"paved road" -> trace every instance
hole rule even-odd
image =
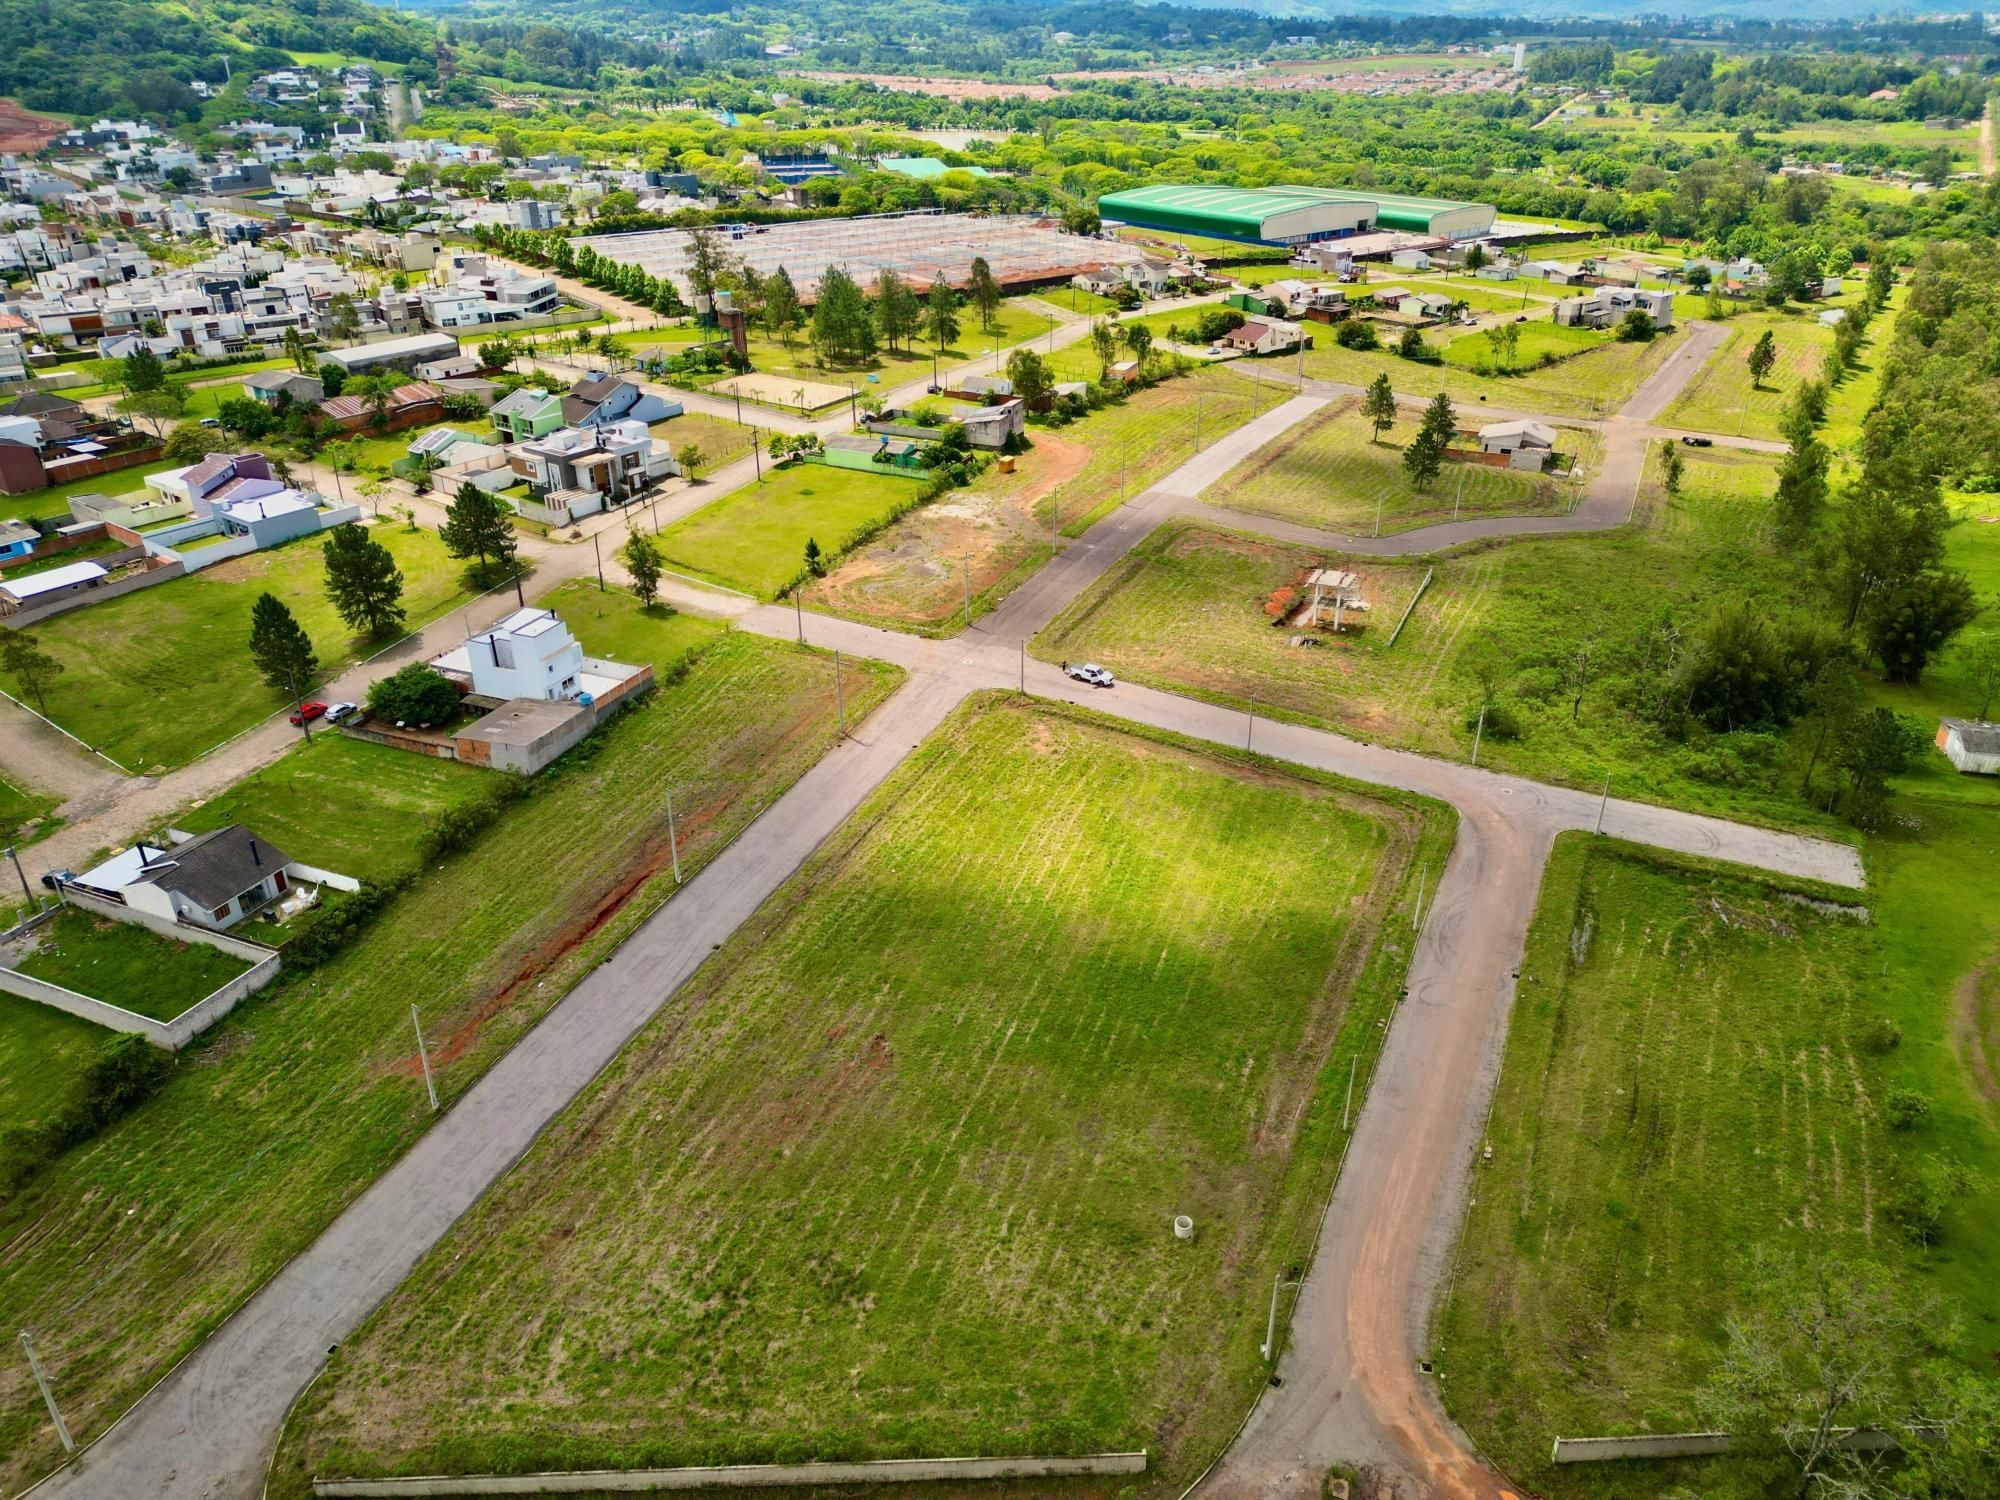
[[[1024,643],[1152,527],[1160,510],[1188,504],[1213,477],[1323,404],[1310,395],[1287,401],[1191,460],[1136,503],[1107,518],[963,638],[934,642],[817,615],[802,622],[811,644],[897,661],[912,673],[899,691],[560,1004],[312,1245],[75,1463],[33,1492],[47,1497],[254,1496],[283,1412],[332,1346],[352,1329],[692,973],[970,690],[1014,686],[1216,743],[1241,744],[1249,724],[1235,711],[1129,685],[1101,695],[1026,657]],[[1443,799],[1459,810],[1461,831],[1411,968],[1411,994],[1393,1027],[1299,1306],[1281,1394],[1265,1402],[1210,1483],[1218,1495],[1308,1493],[1333,1459],[1373,1461],[1447,1494],[1503,1495],[1503,1484],[1481,1467],[1414,1372],[1436,1270],[1448,1249],[1471,1146],[1497,1064],[1518,956],[1550,839],[1562,829],[1591,827],[1601,812],[1593,797],[1289,725],[1257,725],[1256,749],[1284,759]],[[1602,810],[1606,833],[1852,885],[1861,878],[1854,852],[1838,846],[1618,800]],[[802,629],[794,611],[736,605],[729,610],[744,627],[785,639]]]

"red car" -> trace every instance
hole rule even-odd
[[[304,703],[288,716],[288,722],[296,727],[325,715],[328,707],[324,702],[309,701]]]

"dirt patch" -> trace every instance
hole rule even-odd
[[[919,94],[959,101],[1010,98],[1053,99],[1060,92],[1044,83],[1012,83],[963,78],[906,76],[874,73],[799,72],[794,76],[832,83],[867,82],[885,90]]]
[[[70,127],[66,121],[36,114],[10,100],[0,99],[0,152],[30,154],[40,151],[50,141],[66,132]]]
[[[1020,458],[1015,475],[988,474],[974,487],[911,513],[845,561],[829,577],[806,592],[807,601],[840,614],[920,625],[941,625],[963,608],[968,582],[972,595],[979,596],[1009,576],[1047,540],[1049,527],[1035,515],[1039,505],[1081,475],[1091,456],[1086,445],[1038,432],[1033,450]]]
[[[1953,1040],[1978,1093],[1990,1107],[2000,1107],[2000,970],[1990,963],[1968,974],[1955,989],[1953,1011]]]

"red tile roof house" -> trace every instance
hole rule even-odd
[[[443,421],[446,415],[444,405],[445,393],[432,383],[419,381],[398,387],[389,397],[381,426],[374,425],[369,401],[364,397],[344,395],[323,400],[318,407],[320,414],[342,432],[392,432]]]

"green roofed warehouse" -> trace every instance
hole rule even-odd
[[[1097,207],[1102,218],[1164,231],[1246,242],[1296,246],[1381,230],[1398,231],[1451,240],[1475,237],[1490,231],[1496,214],[1493,206],[1388,194],[1289,185],[1258,188],[1190,185],[1146,187],[1103,195]]]

